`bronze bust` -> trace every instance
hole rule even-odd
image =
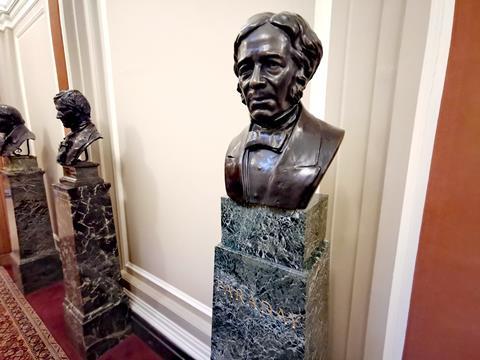
[[[87,148],[95,141],[103,137],[97,130],[90,118],[91,110],[89,102],[80,91],[76,90],[60,91],[53,99],[57,110],[57,119],[61,120],[65,128],[71,129],[71,133],[68,134],[60,144],[57,157],[57,162],[64,166],[69,166],[74,165],[80,161],[80,157],[84,151],[88,159]]]
[[[0,105],[0,156],[11,156],[18,155],[21,151],[20,147],[27,140],[28,155],[30,154],[30,149],[28,145],[28,140],[35,140],[35,135],[25,126],[25,122],[20,112],[14,107],[6,105]]]
[[[308,82],[313,76],[320,62],[323,51],[320,40],[302,17],[296,14],[282,12],[277,14],[271,13],[261,13],[250,18],[237,36],[234,45],[234,71],[238,78],[238,90],[249,111],[251,119],[249,126],[233,139],[227,151],[225,162],[225,180],[227,193],[230,198],[242,204],[255,204],[287,209],[302,209],[306,207],[334,157],[343,138],[344,131],[317,119],[306,110],[300,102],[304,90]]]

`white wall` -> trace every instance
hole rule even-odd
[[[12,29],[5,29],[0,32],[0,103],[3,103],[11,105],[19,109],[22,109],[23,103],[22,105],[21,93],[16,62],[14,37]]]

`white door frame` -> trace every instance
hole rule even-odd
[[[455,4],[455,0],[432,0],[429,10],[428,26],[424,57],[419,78],[415,79],[415,69],[412,69],[411,48],[415,46],[417,34],[411,25],[426,20],[417,10],[418,0],[408,0],[406,9],[402,45],[400,54],[395,104],[393,113],[380,219],[365,344],[364,359],[372,360],[377,359],[394,360],[402,358],[407,325],[413,279],[434,142],[444,84],[449,52]],[[416,102],[413,115],[413,124],[408,125],[409,107]]]

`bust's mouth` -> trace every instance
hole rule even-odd
[[[271,109],[273,108],[275,104],[275,100],[273,98],[269,97],[260,97],[256,98],[253,98],[249,100],[249,107],[250,111],[256,110]]]

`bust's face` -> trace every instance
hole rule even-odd
[[[299,69],[292,57],[292,47],[289,39],[284,32],[270,24],[265,24],[251,33],[241,42],[237,52],[239,85],[252,119],[261,124],[272,127],[276,118],[294,105],[290,96],[291,89],[295,82],[297,73]]]
[[[9,128],[9,123],[8,119],[4,118],[0,115],[0,134],[6,134],[8,132]]]
[[[70,128],[74,127],[77,121],[76,113],[69,108],[64,106],[60,103],[58,103],[54,106],[56,106],[57,114],[56,118],[62,121],[63,126],[66,128]]]

